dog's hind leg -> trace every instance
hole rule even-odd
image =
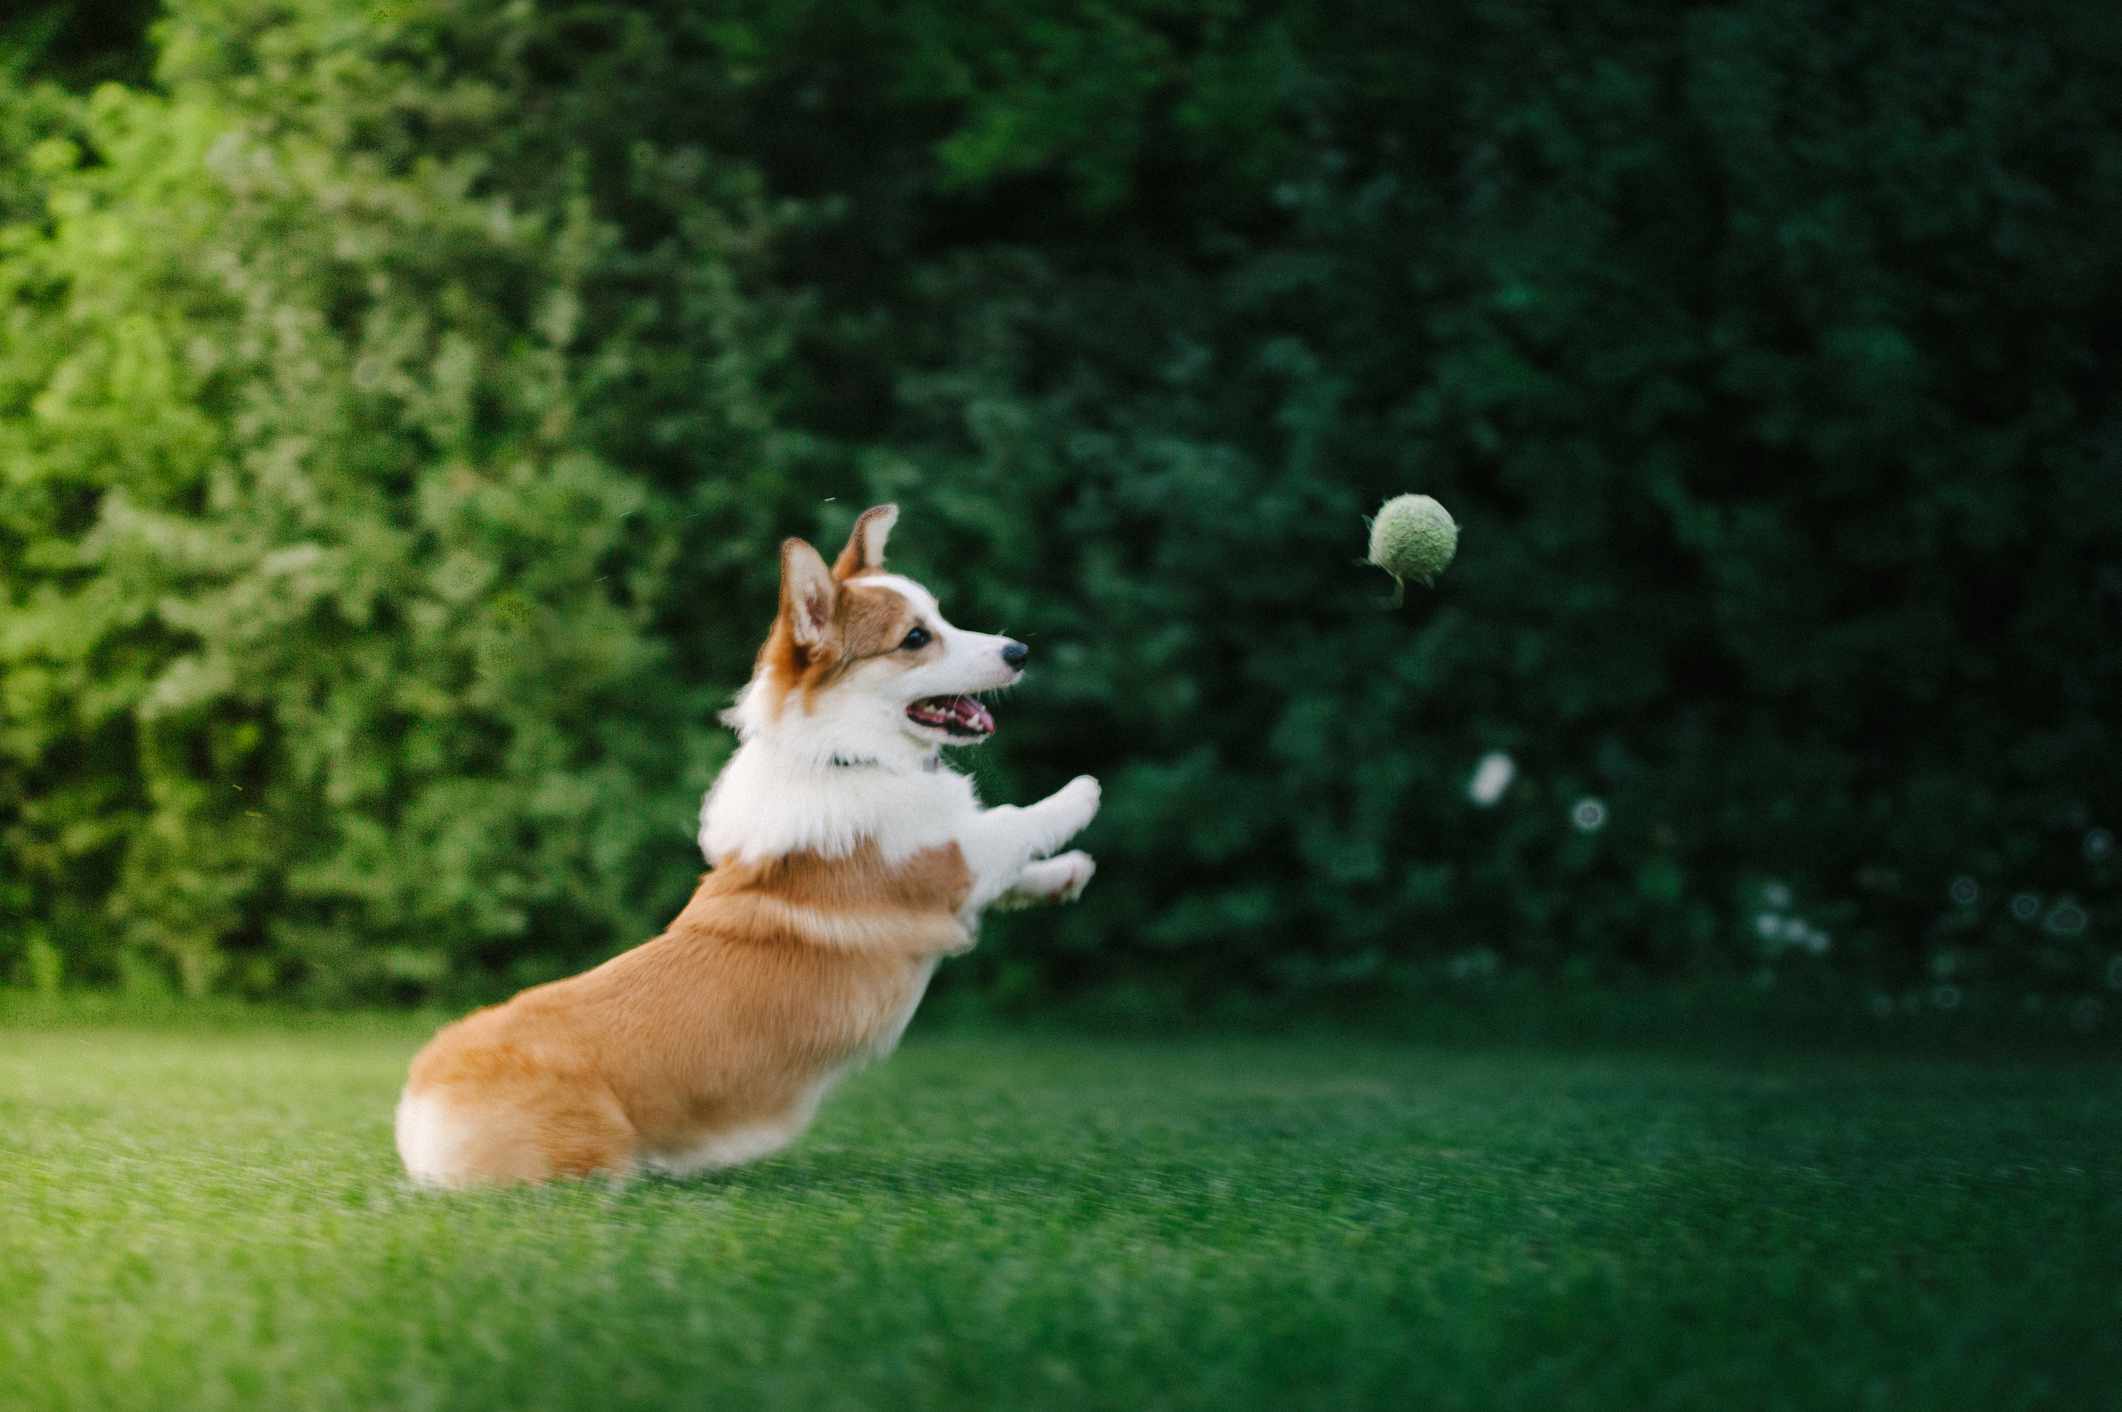
[[[542,1182],[563,1177],[628,1177],[636,1167],[637,1134],[610,1090],[558,1074],[522,1074],[500,1082],[431,1084],[408,1089],[400,1102],[396,1124],[397,1145],[409,1175],[419,1184],[444,1188]]]

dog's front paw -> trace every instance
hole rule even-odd
[[[1059,866],[1059,885],[1052,898],[1056,903],[1071,903],[1078,899],[1095,874],[1096,866],[1094,859],[1083,850],[1072,850],[1049,861]]]
[[[1057,792],[1054,798],[1062,806],[1064,815],[1069,821],[1068,832],[1072,834],[1087,826],[1097,814],[1102,801],[1102,788],[1097,779],[1088,775],[1080,775]]]
[[[1095,872],[1095,862],[1080,849],[1028,864],[1009,888],[997,897],[993,905],[1004,911],[1036,906],[1072,902],[1079,897]]]

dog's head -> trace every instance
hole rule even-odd
[[[764,731],[813,734],[823,750],[875,757],[979,742],[995,731],[994,717],[977,695],[1016,683],[1030,649],[1010,638],[961,630],[945,620],[933,596],[918,583],[884,571],[884,549],[899,510],[887,503],[860,515],[842,552],[830,568],[812,544],[794,537],[781,544],[780,606],[753,675],[731,719],[745,737]]]

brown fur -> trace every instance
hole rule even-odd
[[[864,573],[881,572],[883,568],[882,542],[899,515],[896,505],[887,504],[872,507],[859,516],[851,530],[848,540],[833,566],[833,574],[836,579],[844,581]]]
[[[831,1075],[896,1041],[938,957],[972,944],[961,914],[973,884],[955,843],[888,865],[871,843],[844,859],[801,853],[757,863],[721,859],[663,934],[583,974],[530,989],[442,1029],[413,1061],[406,1098],[437,1100],[449,1113],[453,1137],[450,1185],[629,1172],[644,1160],[681,1156],[713,1137],[749,1125],[801,1124]],[[861,574],[882,570],[881,540],[896,510],[880,506],[859,519],[831,575],[812,546],[795,538],[784,543],[782,605],[759,659],[774,690],[814,692],[863,661],[897,651],[915,618],[901,594],[860,584]]]
[[[777,716],[791,694],[800,692],[806,705],[826,686],[861,662],[895,653],[917,619],[903,596],[886,588],[862,585],[862,576],[883,571],[883,559],[872,532],[880,522],[888,528],[897,508],[879,505],[858,518],[845,546],[828,572],[814,547],[796,537],[783,541],[780,609],[756,662],[769,691],[769,713]],[[816,624],[813,641],[804,642],[799,622],[806,617]],[[934,644],[904,656],[909,664],[942,648]]]
[[[629,1171],[644,1159],[682,1154],[735,1125],[776,1122],[801,1110],[824,1078],[895,1040],[936,957],[971,944],[958,915],[971,881],[955,844],[888,866],[871,845],[847,859],[800,854],[757,864],[728,863],[705,876],[691,900],[662,935],[582,975],[536,987],[442,1029],[413,1062],[407,1094],[440,1097],[474,1136],[462,1149],[458,1182],[520,1181]]]

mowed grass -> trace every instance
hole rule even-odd
[[[421,1027],[394,1019],[221,1028],[62,1025],[0,1029],[0,1408],[1073,1408],[2090,1408],[2122,1406],[2122,1086],[2110,1064],[1442,1049],[1318,1037],[1144,1040],[917,1031],[897,1058],[848,1082],[796,1149],[752,1168],[706,1179],[440,1197],[407,1189],[390,1146],[389,1110]]]

